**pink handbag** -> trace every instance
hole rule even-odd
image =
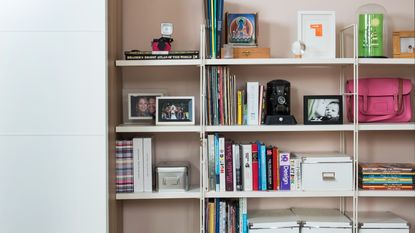
[[[412,117],[411,95],[410,94],[412,90],[412,84],[410,80],[398,78],[364,78],[359,80],[358,84],[359,86],[358,100],[359,98],[358,118],[359,122],[407,122],[411,121]],[[347,116],[349,121],[353,122],[353,109],[354,105],[353,100],[353,96],[347,96],[346,104],[347,110]],[[354,93],[353,80],[349,80],[346,84],[346,93]]]

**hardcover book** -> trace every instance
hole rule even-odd
[[[280,155],[280,190],[290,190],[290,153],[286,152],[281,152]]]

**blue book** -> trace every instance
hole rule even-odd
[[[217,192],[220,190],[220,186],[219,179],[220,171],[219,154],[219,138],[218,134],[215,134],[214,138],[215,154],[215,169],[216,183],[215,188]]]
[[[290,190],[290,153],[285,152],[281,152],[280,155],[279,167],[280,183],[280,190]]]
[[[261,178],[262,173],[261,168],[262,170],[262,165],[261,167],[262,162],[261,159],[262,161],[261,150],[261,142],[257,141],[256,142],[258,150],[258,157],[257,155],[258,159],[258,190],[262,190],[262,176]]]
[[[217,18],[216,41],[216,57],[219,58],[220,58],[221,41],[222,37],[222,33],[223,17],[223,8],[224,0],[216,0],[218,1],[217,6]]]
[[[267,189],[267,183],[266,166],[266,148],[265,144],[261,144],[259,147],[261,148],[261,154],[257,154],[261,156],[257,156],[260,157],[261,157],[261,161],[260,165],[261,169],[261,188],[260,190],[266,191]]]

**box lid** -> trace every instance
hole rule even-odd
[[[176,172],[181,171],[185,172],[189,170],[190,168],[190,163],[188,162],[161,162],[156,165],[156,172],[162,171],[165,172]]]
[[[343,162],[351,163],[352,161],[351,157],[343,153],[337,152],[295,152],[294,155],[303,159],[303,163],[345,163]]]
[[[365,229],[365,228],[378,229],[409,229],[409,225],[407,221],[394,214],[390,212],[379,212],[370,211],[366,212],[359,212],[358,215],[359,222],[360,228]],[[352,218],[352,213],[348,212],[347,215],[350,218]]]
[[[250,211],[248,215],[249,219],[249,229],[259,229],[270,228],[274,229],[276,228],[299,227],[299,219],[293,214],[291,210],[287,209],[280,209],[276,210],[264,210]]]
[[[320,209],[298,208],[293,208],[292,210],[294,214],[298,216],[298,217],[303,223],[303,227],[309,227],[340,228],[351,228],[351,221],[337,209]]]

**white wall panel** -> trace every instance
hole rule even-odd
[[[0,9],[0,31],[68,31],[83,31],[88,30],[101,31],[105,30],[105,0],[11,0],[7,1],[2,1]]]
[[[104,32],[0,32],[0,104],[2,114],[0,124],[0,134],[105,134],[105,36]]]
[[[40,136],[30,137],[23,136],[9,137],[0,136],[0,182],[1,186],[0,197],[0,231],[6,233],[25,233],[29,232],[56,233],[106,233],[106,181],[105,136],[71,136],[63,137]]]

